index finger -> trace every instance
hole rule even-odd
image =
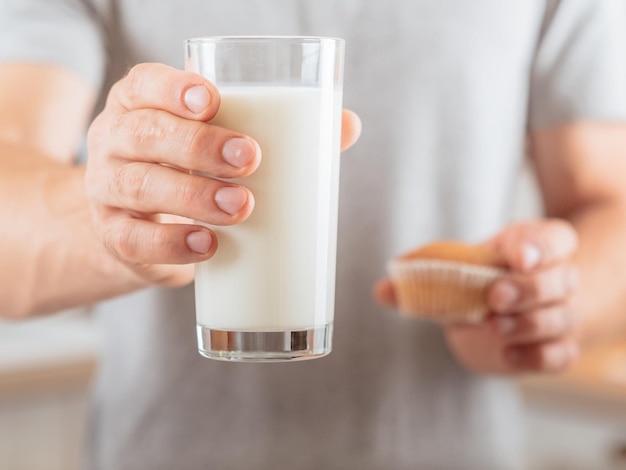
[[[524,272],[529,272],[539,268],[546,267],[570,259],[575,253],[578,247],[578,236],[573,226],[568,221],[557,219],[544,220],[519,223],[510,226],[493,239],[490,243],[494,244],[496,249],[503,255],[513,270]]]
[[[111,89],[107,102],[107,107],[118,107],[125,111],[140,109],[156,109],[163,110],[183,118],[202,121],[207,121],[214,117],[219,107],[220,101],[220,96],[215,86],[201,75],[176,69],[163,64],[153,63],[135,65],[125,77],[116,83]]]

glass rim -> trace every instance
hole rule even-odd
[[[292,36],[270,35],[260,35],[256,36],[204,36],[189,38],[184,41],[186,45],[209,43],[231,43],[252,44],[256,43],[260,44],[273,42],[278,43],[290,43],[297,44],[316,43],[320,44],[330,42],[337,44],[344,44],[345,40],[337,37],[315,36]]]

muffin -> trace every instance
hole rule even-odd
[[[399,309],[404,314],[426,318],[443,323],[478,323],[487,316],[486,290],[491,284],[507,271],[506,261],[494,251],[483,245],[470,245],[449,241],[442,241],[426,245],[403,255],[389,262],[388,269],[394,288]]]

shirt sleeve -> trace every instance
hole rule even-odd
[[[97,18],[95,7],[87,0],[0,0],[0,62],[27,62],[50,63],[67,68],[81,75],[90,83],[99,88],[103,84],[106,57],[106,50],[103,38],[103,29]]]
[[[546,0],[546,13],[531,73],[529,112],[529,128],[538,128],[583,120],[626,121],[626,0]]]

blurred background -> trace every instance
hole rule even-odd
[[[85,311],[70,311],[49,318],[19,323],[0,322],[0,470],[78,470],[88,405],[90,381],[97,366],[99,338],[96,326]],[[558,377],[526,377],[518,382],[527,407],[526,420],[528,470],[605,470],[626,469],[626,337],[622,341],[585,354],[574,368],[566,374]],[[527,170],[520,180],[520,194],[517,217],[522,218],[539,214],[534,182]]]

